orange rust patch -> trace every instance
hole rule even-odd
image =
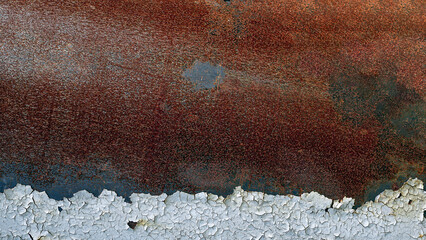
[[[419,50],[424,43],[420,38],[422,18],[420,1],[412,2],[406,9],[397,4],[353,1],[233,1],[229,2],[177,0],[165,1],[108,1],[89,0],[70,2],[41,0],[35,2],[13,1],[2,3],[10,13],[20,17],[4,20],[1,29],[4,33],[0,73],[1,142],[0,147],[2,158],[9,161],[27,161],[48,166],[58,161],[83,165],[94,155],[101,154],[114,160],[113,169],[124,172],[158,192],[171,182],[178,188],[189,188],[196,192],[209,186],[209,181],[224,187],[243,181],[264,177],[278,192],[290,188],[309,190],[321,189],[333,197],[360,195],[365,185],[389,170],[380,137],[390,124],[381,122],[371,113],[359,126],[344,120],[328,91],[332,76],[355,69],[361,74],[375,77],[383,73],[395,73],[399,81],[425,98],[421,86],[422,73],[419,63],[424,56]],[[181,75],[196,60],[207,61],[227,68],[224,83],[210,91],[195,91]],[[198,166],[209,166],[200,175],[203,180],[199,185],[193,178],[189,183],[179,178]],[[242,172],[249,172],[250,177],[242,177]],[[407,106],[411,101],[399,100]],[[395,138],[391,141],[406,141]]]

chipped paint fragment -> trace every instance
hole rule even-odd
[[[225,198],[203,192],[194,195],[182,192],[177,192],[171,195],[162,194],[158,196],[147,194],[132,194],[130,203],[126,202],[113,191],[104,190],[98,198],[85,191],[80,191],[71,198],[58,201],[49,198],[45,192],[33,191],[30,186],[19,185],[0,194],[0,221],[0,239],[24,238],[43,239],[172,239],[180,238],[209,239],[334,239],[421,239],[426,228],[423,214],[426,209],[426,193],[423,189],[423,182],[417,179],[409,179],[398,191],[386,190],[377,196],[375,201],[367,202],[356,210],[352,209],[355,201],[346,197],[341,200],[333,200],[315,192],[305,193],[300,196],[286,195],[271,195],[258,192],[245,191],[240,187],[236,187],[233,193]]]

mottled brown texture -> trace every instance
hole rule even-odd
[[[283,193],[317,190],[331,197],[360,196],[372,180],[380,178],[391,179],[399,172],[407,169],[404,164],[409,161],[418,171],[418,176],[424,176],[424,124],[413,125],[412,135],[397,132],[404,127],[396,127],[404,111],[414,105],[424,108],[424,31],[422,27],[421,1],[233,1],[229,3],[211,0],[130,1],[48,1],[10,1],[0,4],[0,9],[10,17],[0,17],[0,110],[0,149],[2,161],[27,161],[47,167],[58,162],[83,166],[89,161],[109,158],[113,164],[107,167],[149,186],[150,191],[159,193],[168,185],[188,191],[212,190],[220,192],[241,184],[252,185],[261,190]],[[197,91],[181,75],[196,59],[225,67],[226,73],[223,84],[214,89]],[[420,123],[424,112],[416,110]]]

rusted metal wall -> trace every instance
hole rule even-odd
[[[411,175],[424,178],[425,122],[424,59],[424,34],[421,1],[257,1],[173,0],[167,1],[109,0],[59,1],[6,1],[0,3],[0,147],[3,175],[11,174],[31,176],[31,182],[48,188],[62,179],[55,178],[63,169],[65,178],[72,173],[65,169],[73,167],[72,175],[103,180],[100,173],[90,173],[87,168],[117,173],[114,181],[134,182],[137,189],[156,193],[175,190],[196,191],[209,191],[226,194],[237,185],[273,193],[297,193],[316,190],[330,197],[356,196],[362,200],[373,181],[394,186]]]

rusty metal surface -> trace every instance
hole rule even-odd
[[[226,194],[236,186],[274,193],[299,193],[314,190],[333,198],[352,196],[362,201],[375,189],[385,186],[395,187],[409,176],[425,179],[424,168],[425,135],[424,34],[421,1],[263,1],[172,0],[168,1],[109,0],[60,1],[31,0],[0,2],[0,152],[3,181],[10,175],[46,189],[67,185],[65,179],[70,177],[87,182],[98,180],[129,184],[127,189],[157,193],[164,191],[184,190],[189,192],[204,191]]]

